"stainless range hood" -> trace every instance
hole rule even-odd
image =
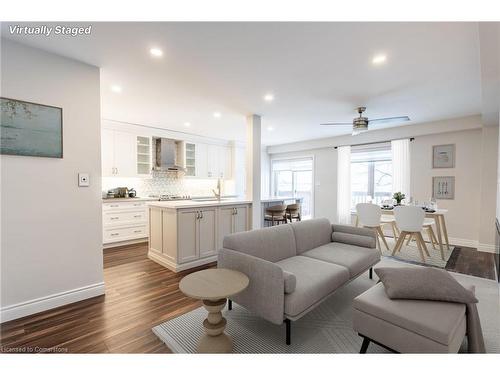
[[[165,138],[153,137],[153,170],[158,171],[185,171],[185,160],[184,162],[185,145],[184,141]]]

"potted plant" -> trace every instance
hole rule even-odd
[[[404,194],[400,192],[397,192],[393,194],[393,199],[396,200],[396,204],[397,206],[401,205],[402,200],[405,199],[405,194]]]

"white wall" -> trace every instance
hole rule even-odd
[[[104,293],[102,247],[101,210],[100,117],[99,69],[94,67],[2,39],[1,56],[2,96],[55,106],[63,108],[64,159],[57,159],[1,155],[1,162],[1,285],[1,298],[2,320],[8,320]],[[86,172],[90,174],[91,187],[81,188],[77,186],[77,172]]]
[[[375,133],[374,141],[388,140],[403,137],[406,131],[407,136],[415,136],[415,140],[411,143],[412,163],[412,196],[419,201],[428,201],[432,194],[432,176],[447,175],[456,176],[456,200],[438,200],[439,207],[448,208],[449,212],[446,218],[449,236],[458,244],[476,247],[480,246],[481,250],[492,251],[494,242],[495,191],[496,171],[497,167],[498,129],[493,127],[483,128],[478,125],[478,115],[463,119],[443,121],[433,124],[425,124],[408,127],[402,127],[365,133],[363,138],[348,138],[352,143],[369,141],[370,133]],[[336,140],[330,147],[304,149],[305,145],[298,144],[273,146],[268,148],[271,153],[271,159],[314,155],[315,159],[314,173],[315,177],[315,217],[326,217],[335,221],[337,181],[336,174],[337,153],[332,145],[343,144]],[[432,169],[432,145],[456,143],[456,169]],[[460,131],[451,131],[453,124],[458,122]],[[302,151],[276,152],[288,149],[296,149]],[[314,145],[323,146],[323,142],[314,141]],[[446,129],[447,133],[439,133],[439,129]],[[435,134],[425,135],[424,130]]]

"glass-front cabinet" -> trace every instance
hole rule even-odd
[[[151,161],[151,149],[152,151],[151,142],[151,137],[137,136],[137,175],[146,175],[150,174],[152,168]]]
[[[196,176],[196,144],[192,143],[186,143],[185,146],[186,154],[185,158],[186,168],[186,176]]]

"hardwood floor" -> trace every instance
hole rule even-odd
[[[455,247],[446,265],[445,269],[451,272],[456,272],[488,279],[497,280],[495,260],[495,254],[491,253],[478,251],[473,248],[458,246]]]
[[[104,250],[104,277],[106,288],[106,295],[79,302],[2,324],[0,328],[0,352],[37,352],[42,351],[62,353],[169,353],[168,348],[152,333],[151,328],[161,322],[201,306],[201,302],[185,297],[178,288],[179,280],[186,274],[215,265],[204,266],[177,274],[147,259],[147,243]]]

